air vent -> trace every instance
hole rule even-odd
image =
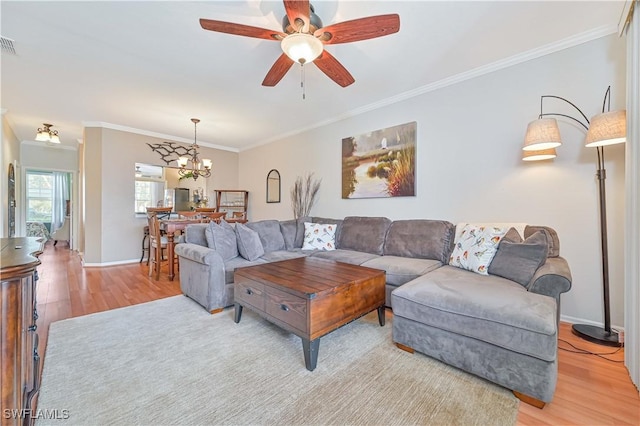
[[[16,52],[14,46],[14,40],[7,38],[3,36],[0,36],[2,53],[6,53],[14,55],[16,55]]]

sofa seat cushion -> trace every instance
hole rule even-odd
[[[404,284],[414,279],[440,267],[443,263],[438,260],[428,259],[419,259],[407,257],[391,256],[384,255],[364,262],[362,266],[385,270],[386,274],[386,283],[396,286]]]
[[[260,258],[268,262],[273,262],[292,259],[303,257],[306,257],[310,251],[304,250],[306,251],[299,250],[293,251],[279,250],[277,251],[267,252]]]
[[[500,277],[480,275],[451,266],[443,266],[392,291],[392,304],[395,315],[434,327],[489,343],[519,353],[552,362],[556,359],[557,347],[557,323],[555,298],[527,292],[521,285]]]
[[[240,256],[231,259],[224,262],[225,276],[225,283],[229,284],[234,282],[234,272],[236,268],[251,266],[267,263],[269,263],[261,258],[251,261],[247,260]]]
[[[379,257],[379,256],[374,254],[355,251],[349,250],[344,250],[338,249],[331,251],[312,251],[311,256],[346,263],[357,265],[360,265],[372,259]]]

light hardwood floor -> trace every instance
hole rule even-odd
[[[167,280],[166,266],[158,281],[148,278],[146,263],[100,268],[82,268],[80,258],[64,245],[55,247],[49,242],[41,258],[42,264],[38,267],[39,277],[37,293],[38,311],[38,331],[42,349],[46,345],[49,323],[63,319],[146,302],[180,294],[178,276],[174,282]],[[541,410],[520,402],[518,425],[569,425],[640,425],[640,398],[623,364],[604,360],[596,356],[572,353],[560,349],[558,383],[554,399]],[[559,347],[573,350],[564,340],[584,349],[600,353],[612,352],[614,349],[588,343],[572,334],[569,324],[561,323]],[[617,354],[608,356],[614,360],[623,360],[624,356],[621,349]]]

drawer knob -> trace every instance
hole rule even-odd
[[[280,307],[280,309],[286,312],[287,311],[289,311],[289,307],[287,305],[283,304],[281,304]]]
[[[246,288],[246,294],[251,295],[253,294],[253,291],[252,290],[248,288],[247,290]]]

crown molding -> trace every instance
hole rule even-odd
[[[28,140],[24,140],[20,143],[23,145],[35,146],[41,148],[62,149],[62,150],[77,151],[77,147],[61,144],[48,144],[45,142],[34,141]]]
[[[110,123],[93,121],[83,121],[82,124],[84,127],[99,128],[104,128],[142,135],[162,139],[169,139],[173,141],[186,143],[188,144],[192,144],[193,140],[146,130],[129,127]],[[239,152],[238,148],[229,147],[206,142],[198,141],[198,145],[221,150],[233,152]]]
[[[618,25],[603,26],[536,48],[506,58],[426,85],[349,111],[343,114],[316,123],[309,126],[278,135],[241,149],[240,151],[248,150],[327,125],[412,98],[430,92],[519,64],[570,48],[588,42],[617,33]]]

